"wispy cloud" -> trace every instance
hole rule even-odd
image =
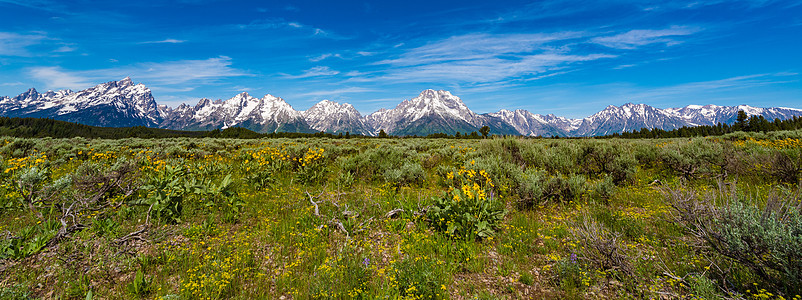
[[[150,62],[112,69],[105,69],[74,71],[51,66],[30,68],[28,73],[33,78],[43,82],[51,89],[65,88],[76,89],[82,89],[91,86],[93,82],[103,82],[111,78],[121,78],[129,76],[136,80],[147,82],[155,89],[160,88],[174,91],[178,90],[183,91],[205,84],[213,83],[220,79],[231,77],[246,76],[251,75],[246,72],[231,67],[231,58],[223,56],[201,60],[184,60],[161,62]]]
[[[654,30],[652,29],[642,29],[634,30],[610,36],[602,36],[591,39],[591,42],[611,48],[631,50],[641,46],[652,44],[664,44],[669,47],[683,42],[677,37],[690,35],[699,32],[701,29],[682,26],[671,26],[671,28]]]
[[[327,66],[317,66],[303,71],[300,75],[281,74],[283,77],[293,79],[305,78],[323,76],[331,76],[339,74],[341,72],[331,69]]]
[[[303,30],[309,33],[313,37],[321,37],[333,39],[347,39],[347,38],[329,31],[313,26],[312,26],[295,21],[287,21],[282,18],[271,18],[267,19],[263,19],[251,21],[247,24],[239,24],[235,26],[240,29],[260,30],[279,29]]]
[[[73,72],[65,71],[58,67],[36,67],[29,70],[30,76],[35,79],[44,82],[48,89],[82,89],[91,86],[91,79],[79,73]]]
[[[623,64],[612,68],[612,69],[616,69],[616,70],[629,68],[637,66],[637,64]]]
[[[66,46],[62,46],[54,50],[53,51],[53,52],[58,53],[64,53],[76,51],[77,49],[76,47],[70,46],[64,45]]]
[[[345,88],[340,88],[328,90],[321,90],[303,93],[298,96],[320,96],[331,97],[343,94],[354,93],[358,93],[373,92],[377,90],[367,88],[359,87],[347,87]]]
[[[324,60],[328,58],[333,58],[331,57],[338,58],[343,58],[341,54],[331,53],[327,53],[316,56],[309,58],[309,61],[314,62],[318,62]]]
[[[139,43],[141,44],[174,44],[183,43],[187,41],[185,40],[180,40],[171,38],[167,38],[167,39],[155,41],[147,41]]]
[[[578,41],[585,34],[574,32],[564,32],[551,34],[472,34],[453,37],[406,51],[397,58],[379,61],[375,64],[392,66],[382,80],[415,81],[430,81],[434,80],[479,83],[500,81],[522,76],[541,75],[559,70],[575,63],[615,57],[614,55],[601,53],[573,54],[567,44]],[[560,41],[558,45],[551,44]]]
[[[145,63],[133,66],[127,70],[122,68],[122,70],[135,76],[142,76],[143,80],[147,79],[156,81],[160,84],[180,84],[190,82],[197,82],[204,83],[214,81],[218,79],[228,77],[249,76],[249,73],[236,69],[231,67],[232,63],[232,58],[225,56],[221,56],[202,60],[183,60],[154,63]]]
[[[32,9],[36,9],[45,11],[58,12],[62,12],[66,11],[64,5],[58,1],[42,0],[0,0],[0,4],[8,4],[15,5]]]
[[[739,76],[722,79],[707,81],[693,82],[647,90],[631,94],[633,98],[654,100],[664,98],[675,99],[682,96],[692,96],[696,97],[710,93],[718,93],[726,91],[735,91],[771,85],[795,82],[800,82],[799,74],[790,72],[779,72],[775,73],[768,73]]]
[[[491,34],[481,33],[456,36],[415,48],[409,50],[396,59],[385,60],[377,62],[377,64],[388,64],[402,66],[418,65],[454,61],[464,61],[506,55],[529,53],[541,48],[546,44],[554,41],[571,39],[580,37],[581,33],[571,32],[551,34]]]
[[[48,39],[46,35],[40,33],[28,34],[21,34],[9,32],[0,32],[0,56],[16,56],[23,57],[34,56],[28,48],[28,47],[39,44]]]

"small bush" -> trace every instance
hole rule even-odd
[[[599,223],[595,220],[585,215],[583,222],[577,225],[571,229],[572,238],[578,243],[578,259],[585,262],[595,268],[607,271],[613,271],[620,272],[624,274],[632,274],[632,268],[629,256],[626,253],[623,246],[619,243],[620,234],[608,231]]]
[[[399,168],[389,169],[385,170],[384,174],[384,178],[387,182],[391,183],[397,187],[404,185],[422,182],[424,177],[424,171],[420,164],[415,162],[406,162]]]
[[[795,193],[776,191],[769,196],[762,208],[753,203],[761,203],[760,199],[739,198],[734,190],[729,190],[721,183],[718,193],[725,196],[723,206],[714,206],[715,194],[707,194],[701,199],[696,191],[681,188],[664,190],[665,197],[673,209],[675,222],[682,226],[712,250],[721,255],[748,268],[768,285],[772,286],[788,295],[802,294],[802,287],[796,283],[802,282],[802,240],[799,236],[802,232],[802,207],[800,203],[799,190]]]
[[[494,236],[498,225],[505,214],[503,203],[495,198],[491,189],[493,185],[489,175],[483,170],[477,171],[461,169],[455,174],[449,172],[453,184],[449,193],[435,199],[435,203],[428,213],[430,224],[437,230],[448,234],[454,237],[467,240]]]

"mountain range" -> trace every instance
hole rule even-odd
[[[226,100],[201,99],[195,106],[183,104],[173,108],[157,104],[149,89],[143,83],[135,84],[127,77],[119,81],[111,81],[77,92],[66,90],[39,93],[33,88],[15,97],[0,97],[0,116],[47,118],[96,126],[113,127],[142,126],[181,130],[209,130],[242,127],[259,132],[312,132],[351,133],[371,136],[383,131],[391,135],[426,135],[434,133],[456,134],[477,131],[484,126],[489,126],[491,134],[500,134],[534,136],[597,136],[635,130],[656,128],[670,130],[686,126],[712,125],[735,122],[738,111],[742,110],[751,116],[762,116],[770,120],[777,118],[782,120],[802,115],[802,110],[782,107],[761,108],[744,105],[735,106],[691,105],[679,108],[660,109],[644,104],[627,103],[621,106],[609,106],[597,113],[582,119],[570,119],[549,114],[545,115],[535,114],[525,110],[503,110],[493,113],[477,114],[470,110],[461,99],[447,91],[426,89],[416,97],[402,102],[392,109],[382,109],[364,116],[351,105],[324,100],[304,111],[297,111],[283,99],[269,94],[261,98],[256,98],[244,92]]]

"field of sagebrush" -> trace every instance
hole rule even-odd
[[[496,138],[483,140],[424,139],[131,139],[117,140],[0,138],[0,298],[125,299],[354,299],[687,298],[801,299],[802,289],[802,221],[800,187],[802,172],[802,130],[769,133],[735,134],[710,138],[641,140]]]

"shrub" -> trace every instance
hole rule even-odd
[[[218,183],[216,184],[210,181],[205,181],[195,182],[195,180],[188,184],[192,189],[193,194],[201,198],[200,200],[203,205],[208,208],[214,208],[222,213],[225,221],[232,222],[236,221],[244,208],[245,204],[236,191],[236,185],[235,181],[231,179],[231,174],[229,174]]]
[[[605,200],[612,196],[616,189],[616,185],[614,183],[612,176],[606,176],[601,180],[597,181],[592,187],[592,197],[599,199],[603,199]]]
[[[664,192],[666,199],[673,209],[675,223],[682,226],[701,242],[715,252],[749,269],[771,286],[789,295],[802,294],[802,287],[797,284],[802,281],[802,212],[798,191],[794,193],[776,191],[770,194],[762,208],[752,203],[759,203],[761,199],[739,198],[735,191],[726,189],[721,183],[718,193],[724,196],[724,206],[713,205],[714,194],[709,193],[700,198],[695,191],[682,188],[675,189],[665,188]]]
[[[517,192],[521,198],[519,205],[523,208],[531,208],[535,206],[544,204],[550,201],[561,202],[565,202],[572,201],[578,198],[590,188],[586,178],[580,174],[574,174],[566,177],[560,174],[553,176],[548,176],[544,171],[536,171],[529,169],[521,177],[518,187]]]
[[[519,206],[526,208],[531,208],[540,204],[543,199],[543,195],[547,178],[545,171],[532,169],[528,169],[520,176],[516,192],[521,199],[519,202]]]
[[[415,183],[419,183],[423,181],[424,171],[420,164],[415,162],[408,162],[403,163],[400,168],[389,169],[385,170],[384,175],[384,179],[388,182],[393,183],[394,186],[399,187],[403,185]]]
[[[634,178],[635,170],[637,163],[634,157],[622,149],[607,142],[588,144],[583,146],[582,152],[576,165],[581,165],[586,175],[607,175],[612,176],[614,183],[619,184],[630,181]]]
[[[167,165],[150,177],[148,184],[143,187],[147,194],[145,198],[132,201],[131,204],[138,205],[146,205],[155,217],[168,223],[175,223],[179,222],[183,208],[183,200],[187,192],[187,187],[184,180],[186,173],[185,169],[181,166],[177,167]]]
[[[720,143],[702,138],[698,138],[684,143],[674,143],[667,145],[663,148],[662,154],[663,162],[673,171],[677,173],[686,179],[694,179],[702,175],[707,174],[716,173],[716,168],[720,168],[725,165],[723,155],[723,148]]]
[[[492,189],[493,184],[488,174],[483,170],[478,171],[461,169],[455,173],[449,173],[452,181],[451,191],[440,197],[435,198],[435,203],[428,213],[430,224],[437,230],[448,234],[453,237],[467,240],[479,238],[485,238],[494,236],[499,223],[505,214],[503,202],[494,199]]]
[[[578,244],[578,252],[577,259],[585,262],[595,268],[607,271],[616,271],[625,274],[632,274],[632,269],[631,262],[619,240],[621,234],[611,232],[603,227],[600,223],[588,216],[584,216],[583,222],[571,228],[572,237]]]
[[[798,149],[793,149],[789,150],[776,152],[768,165],[770,166],[768,173],[781,182],[793,184],[799,183],[800,179],[800,174],[802,174],[802,150]]]
[[[325,157],[323,148],[309,148],[303,155],[296,158],[294,158],[296,178],[302,183],[318,183],[324,181],[326,174],[326,165],[324,162]]]

